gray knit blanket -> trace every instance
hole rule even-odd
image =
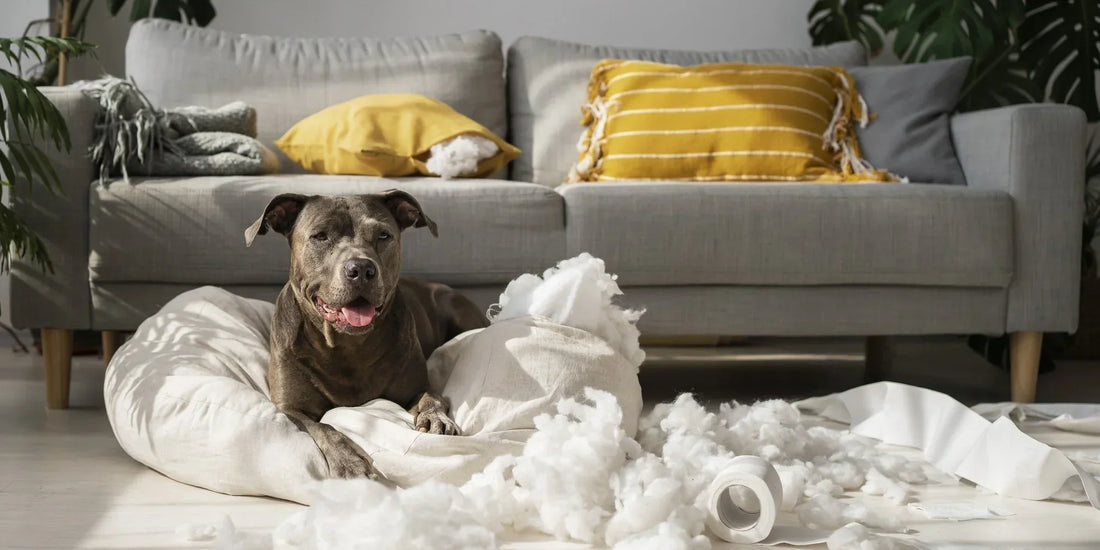
[[[100,107],[91,154],[98,171],[100,183],[119,175],[127,181],[131,175],[165,176],[254,175],[278,171],[278,160],[275,154],[255,138],[257,133],[255,110],[242,102],[234,102],[215,109],[195,106],[162,109],[154,106],[132,81],[106,76],[97,80],[77,82],[74,86],[97,101]]]

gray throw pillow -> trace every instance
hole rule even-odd
[[[856,67],[848,69],[875,118],[864,128],[860,128],[857,133],[864,156],[876,168],[888,170],[915,183],[936,183],[964,185],[965,179],[951,140],[949,117],[958,99],[971,63],[970,56],[920,64]]]

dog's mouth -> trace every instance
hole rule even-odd
[[[320,313],[325,320],[338,326],[363,327],[370,325],[380,312],[380,308],[370,303],[367,299],[360,297],[340,307],[331,306],[323,301],[319,296],[315,296],[314,301]]]

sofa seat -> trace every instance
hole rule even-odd
[[[499,180],[442,180],[438,178],[399,178],[287,174],[267,176],[153,178],[92,184],[90,195],[89,271],[92,283],[144,282],[231,285],[278,285],[287,281],[289,254],[286,240],[277,234],[259,237],[250,249],[244,245],[244,231],[263,211],[269,200],[280,193],[325,194],[367,194],[398,187],[412,194],[439,226],[439,237],[434,239],[426,229],[407,230],[403,235],[403,269],[406,274],[458,286],[506,283],[519,274],[543,269],[565,256],[563,199],[551,189],[540,185]]]
[[[567,253],[586,251],[605,259],[623,286],[702,285],[905,285],[971,287],[1007,287],[1013,275],[1013,201],[1006,192],[945,185],[897,184],[865,184],[855,185],[766,183],[754,184],[658,182],[577,183],[556,188],[566,201]]]

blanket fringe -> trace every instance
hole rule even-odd
[[[133,81],[110,76],[105,76],[97,80],[78,82],[72,85],[99,103],[101,111],[95,125],[96,133],[90,149],[93,160],[98,167],[98,182],[104,183],[115,168],[120,171],[124,181],[129,181],[128,165],[141,165],[151,172],[152,158],[156,155],[184,155],[172,140],[188,127],[193,128],[194,124],[187,116],[156,109]]]

